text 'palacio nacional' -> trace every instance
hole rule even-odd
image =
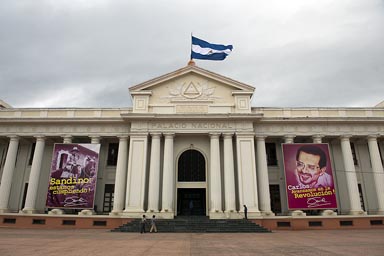
[[[14,108],[0,100],[0,215],[7,216],[63,216],[67,215],[96,216],[107,218],[138,218],[147,213],[156,214],[157,218],[171,219],[186,215],[198,215],[207,216],[211,219],[243,219],[245,204],[249,219],[310,218],[317,216],[330,217],[360,217],[375,216],[382,220],[384,215],[384,107],[383,103],[370,108],[342,108],[311,107],[292,108],[252,107],[250,102],[256,88],[198,67],[190,62],[186,67],[129,88],[134,106],[125,108]],[[49,207],[47,197],[48,188],[52,185],[64,185],[60,178],[52,180],[52,162],[55,144],[61,144],[61,155],[66,149],[64,144],[78,145],[99,144],[98,168],[92,191],[93,205],[86,209],[66,207]],[[302,193],[292,193],[298,197],[310,197],[311,201],[303,208],[290,207],[288,194],[297,187],[287,186],[287,172],[322,169],[315,163],[311,165],[296,157],[294,170],[284,166],[283,146],[287,144],[327,144],[329,151],[328,176],[333,179],[330,191],[335,195],[334,205],[327,207],[323,188],[314,194],[311,185],[301,185],[296,188],[306,190]],[[74,180],[73,176],[66,176],[65,180]]]

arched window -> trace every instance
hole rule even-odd
[[[178,181],[185,182],[199,182],[204,181],[206,180],[205,173],[205,161],[204,157],[199,151],[195,150],[186,150],[180,157],[178,163]]]

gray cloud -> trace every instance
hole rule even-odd
[[[256,87],[253,104],[257,106],[373,106],[384,99],[384,32],[384,1],[365,0],[317,1],[313,0],[271,1],[205,1],[199,0],[187,3],[182,1],[130,1],[84,0],[75,2],[62,0],[10,1],[4,0],[0,4],[0,98],[16,107],[125,107],[130,104],[129,87],[185,66],[189,60],[190,32],[208,41],[234,45],[234,52],[224,62],[195,61],[198,66]]]

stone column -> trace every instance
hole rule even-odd
[[[322,139],[324,136],[320,134],[317,134],[312,136],[313,142],[314,143],[322,143]]]
[[[306,216],[306,213],[301,210],[296,210],[292,211],[289,211],[289,215],[295,216],[299,217]],[[289,144],[294,143],[294,138],[297,136],[293,135],[285,135],[284,137],[285,143]],[[286,191],[286,184],[284,179],[284,190],[285,198],[287,198]],[[288,202],[287,203],[288,205]]]
[[[9,197],[10,195],[13,176],[13,174],[15,167],[18,148],[19,142],[19,137],[17,136],[11,136],[10,139],[9,145],[5,162],[2,175],[0,189],[0,213],[5,213],[9,212],[8,204],[9,202]]]
[[[219,143],[220,133],[210,133],[210,170],[209,181],[210,201],[209,205],[210,209],[210,218],[219,218],[218,213],[222,218],[222,212],[221,183],[220,159],[220,148]]]
[[[162,210],[161,210],[163,218],[173,218],[174,216],[175,181],[174,164],[174,139],[175,133],[164,133],[164,152],[163,171],[163,175],[162,198]]]
[[[119,139],[119,144],[117,161],[116,170],[115,182],[114,191],[114,196],[113,209],[110,215],[119,215],[123,212],[126,187],[126,174],[127,170],[128,150],[128,136],[120,136]]]
[[[235,183],[234,162],[233,145],[232,141],[233,133],[223,133],[224,139],[224,180],[225,202],[225,213],[231,217],[232,213],[236,212],[236,208],[235,187]]]
[[[100,144],[100,136],[91,136],[91,143],[94,144]]]
[[[84,210],[80,210],[82,211],[77,214],[81,215],[94,215],[97,213],[93,210],[95,209],[82,209]],[[91,143],[94,144],[100,144],[100,136],[90,136],[91,140]],[[96,199],[95,200],[96,202]]]
[[[274,216],[273,212],[271,211],[270,196],[269,181],[268,172],[267,157],[265,143],[265,136],[260,136],[256,136],[257,146],[257,174],[259,198],[259,205],[262,215],[267,216]]]
[[[159,212],[159,205],[160,183],[160,145],[161,133],[151,133],[152,139],[151,151],[150,162],[149,185],[148,200],[148,208],[147,212]]]
[[[384,174],[383,165],[381,161],[380,153],[377,141],[377,135],[372,135],[368,136],[368,145],[370,157],[371,164],[372,168],[373,176],[375,187],[377,198],[377,208],[375,214],[384,215]]]
[[[33,214],[31,213],[36,213],[36,201],[39,183],[40,176],[43,157],[44,153],[45,143],[45,137],[43,136],[37,136],[36,139],[36,144],[30,173],[29,178],[28,187],[24,209],[20,212],[24,213]]]
[[[68,144],[72,143],[72,141],[73,137],[70,135],[67,135],[63,136],[63,143]]]
[[[146,181],[147,155],[148,133],[137,133],[135,134],[131,134],[130,138],[129,151],[128,167],[127,178],[127,185],[125,203],[125,209],[122,214],[129,217],[139,218],[144,212],[145,187]]]
[[[248,209],[248,218],[252,218],[256,217],[261,216],[258,205],[258,194],[256,172],[255,152],[254,141],[254,133],[244,133],[242,134],[237,134],[236,142],[237,154],[237,167],[238,173],[239,195],[240,213],[243,213],[243,205],[246,205]]]
[[[293,135],[285,135],[284,138],[284,143],[294,143],[294,138],[297,136]]]
[[[337,211],[336,213],[335,211],[330,209],[326,209],[321,211],[321,215],[326,216],[335,216],[337,215]],[[312,136],[313,142],[314,143],[318,144],[322,143],[322,139],[324,136],[320,134],[316,134]]]
[[[350,204],[350,215],[361,215],[365,214],[361,207],[357,180],[356,173],[353,160],[352,152],[350,142],[350,136],[341,136],[341,146],[344,165],[346,176],[346,180],[348,193]]]

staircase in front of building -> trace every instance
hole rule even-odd
[[[187,217],[177,217],[174,219],[156,219],[156,224],[158,232],[165,233],[260,233],[271,232],[271,231],[263,227],[248,220],[242,219],[210,219],[204,216],[189,216]],[[140,232],[140,219],[136,219],[115,229],[111,232]],[[150,224],[150,220],[148,219],[146,227],[146,232],[149,232]]]

